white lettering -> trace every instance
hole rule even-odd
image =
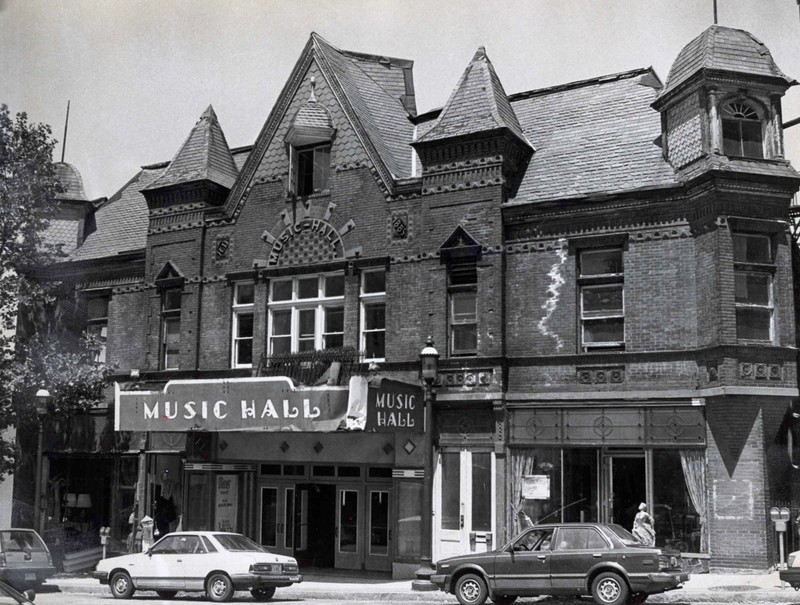
[[[252,401],[248,404],[247,400],[241,400],[241,418],[255,418],[255,403],[256,402]]]
[[[276,418],[277,420],[278,415],[273,404],[271,400],[268,399],[265,404],[261,416],[262,419],[266,417]]]
[[[313,413],[311,412],[310,403],[310,399],[303,399],[304,418],[308,418],[312,419],[317,417],[321,414],[319,408],[315,406],[313,409]]]
[[[299,416],[299,409],[293,405],[291,409],[291,414],[290,411],[289,404],[289,400],[283,400],[284,418],[295,418]]]
[[[148,406],[147,402],[144,402],[144,420],[151,419],[158,417],[158,402],[154,403],[152,409]]]
[[[222,412],[222,406],[227,406],[227,402],[220,400],[215,403],[214,408],[214,416],[218,419],[223,419],[227,417],[227,412]]]
[[[193,401],[189,401],[184,404],[184,408],[185,412],[183,417],[186,419],[193,419],[196,415],[195,407],[196,403]]]
[[[176,402],[165,401],[165,413],[164,417],[168,419],[176,419],[178,412],[178,406]],[[172,410],[174,403],[174,413]]]

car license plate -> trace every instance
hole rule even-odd
[[[36,581],[36,573],[34,572],[26,572],[24,576],[25,581]]]

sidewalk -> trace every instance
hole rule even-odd
[[[368,575],[351,575],[320,573],[304,573],[304,581],[300,584],[278,589],[275,598],[306,599],[333,599],[349,602],[373,603],[380,602],[413,602],[418,601],[456,603],[455,596],[438,591],[430,592],[412,591],[410,580],[395,580]],[[647,603],[735,602],[740,603],[800,603],[800,594],[787,585],[782,589],[777,571],[769,573],[724,573],[693,574],[683,589],[651,596]],[[110,595],[108,586],[103,585],[87,575],[59,574],[47,581],[40,592],[61,592]],[[532,602],[541,599],[527,598],[521,602]]]

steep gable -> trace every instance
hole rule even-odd
[[[337,168],[344,169],[363,166],[371,168],[385,192],[392,193],[396,179],[411,176],[411,152],[408,146],[413,136],[413,125],[403,104],[397,93],[401,91],[400,78],[409,78],[410,62],[394,59],[396,73],[376,75],[372,60],[367,56],[338,50],[316,34],[312,34],[261,131],[226,204],[226,213],[236,216],[253,186],[258,183],[286,181],[289,173],[289,160],[285,145],[285,138],[293,119],[308,102],[312,92],[311,77],[315,79],[314,92],[317,103],[326,109],[336,131],[332,152]],[[404,84],[402,90],[414,90]],[[361,69],[366,64],[370,65],[370,70]]]

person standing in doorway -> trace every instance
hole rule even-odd
[[[632,533],[640,542],[651,547],[655,545],[655,540],[654,519],[647,511],[647,504],[643,502],[639,504],[639,510],[634,519]]]

